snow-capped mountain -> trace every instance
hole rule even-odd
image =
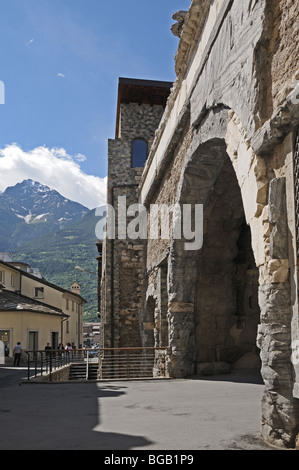
[[[0,193],[0,251],[8,251],[18,246],[18,247],[42,234],[55,232],[71,224],[80,219],[89,212],[89,209],[78,203],[71,201],[52,189],[35,181],[30,180],[26,180],[6,189],[3,193]]]

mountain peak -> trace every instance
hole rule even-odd
[[[34,189],[38,188],[42,188],[46,190],[51,190],[51,188],[38,182],[31,179],[27,179],[20,182],[16,184],[17,185],[7,187],[6,190],[17,189],[19,190],[23,188]]]
[[[7,188],[0,196],[0,219],[6,221],[5,225],[7,228],[6,241],[9,247],[14,239],[18,246],[44,233],[52,233],[65,227],[81,219],[85,214],[89,212],[89,209],[78,203],[70,200],[64,197],[58,192],[32,179],[28,179]],[[0,240],[0,251],[7,251],[3,235]],[[6,223],[9,219],[13,225]]]
[[[46,191],[51,189],[47,186],[45,186],[38,182],[31,179],[27,179],[17,183],[13,186],[8,186],[2,194],[6,194],[10,195],[12,193],[25,191],[26,190],[33,191],[37,189],[42,189],[43,187]]]

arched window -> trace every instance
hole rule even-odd
[[[137,139],[133,141],[132,148],[132,167],[134,168],[139,167],[143,167],[145,164],[147,157],[147,143],[145,140],[141,139]]]

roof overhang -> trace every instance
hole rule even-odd
[[[148,80],[125,78],[119,78],[118,89],[117,114],[116,119],[116,129],[115,138],[117,139],[119,135],[120,104],[124,103],[127,104],[132,103],[136,103],[140,105],[145,104],[152,105],[150,106],[159,105],[165,107],[169,95],[173,84],[172,82]]]

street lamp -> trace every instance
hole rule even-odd
[[[75,266],[75,269],[78,270],[82,272],[86,272],[94,275],[98,277],[99,280],[99,275],[96,273],[89,270],[87,270],[79,266]],[[99,308],[99,302],[100,304],[99,297],[99,284],[98,287],[98,310]],[[101,314],[99,310],[97,313],[98,318],[102,319],[101,318]]]
[[[96,276],[97,276],[99,275],[91,271],[85,269],[79,266],[75,266],[75,269],[83,272],[87,272]]]

